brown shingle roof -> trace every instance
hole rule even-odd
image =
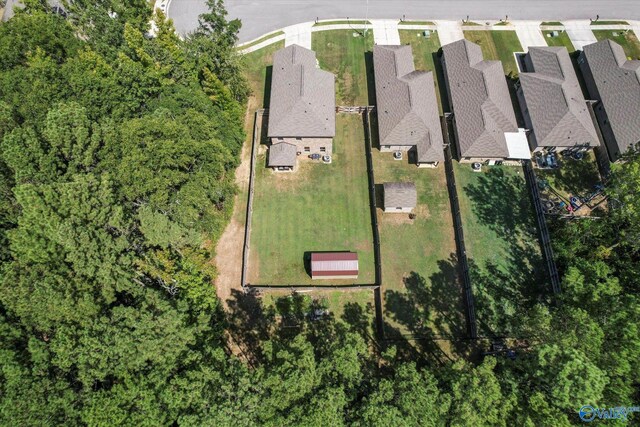
[[[392,207],[411,208],[415,208],[417,204],[417,191],[414,183],[404,182],[399,182],[389,183],[383,183],[384,203],[384,207],[387,208]]]
[[[585,46],[583,50],[593,81],[588,84],[591,98],[602,102],[620,153],[624,153],[631,146],[640,141],[640,60],[627,60],[623,47],[610,40],[604,40],[599,42]]]
[[[481,47],[467,40],[459,40],[442,47],[445,76],[456,123],[458,149],[461,157],[474,157],[507,158],[509,154],[504,132],[519,132],[501,62],[483,60]]]
[[[592,146],[599,145],[598,139],[594,125],[568,53],[566,47],[531,47],[525,58],[527,71],[520,74],[520,81],[527,109],[524,114],[526,120],[533,131],[529,142],[535,147],[567,147],[585,144]]]
[[[269,167],[292,167],[295,165],[296,157],[296,148],[293,144],[285,143],[277,143],[272,145],[269,149],[268,164]]]
[[[315,52],[296,45],[291,45],[275,53],[273,67],[270,99],[268,137],[324,137],[331,138],[335,136],[335,78],[333,74],[317,68]]]
[[[411,46],[391,46],[375,45],[373,53],[378,117],[378,123],[381,145],[417,146],[418,163],[444,161],[443,140],[432,72],[415,71]]]

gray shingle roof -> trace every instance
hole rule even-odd
[[[527,108],[525,118],[530,121],[533,132],[531,140],[534,147],[568,147],[585,144],[592,146],[599,146],[597,134],[570,58],[567,49],[563,47],[531,47],[525,58],[525,62],[527,71],[520,74],[520,81]]]
[[[315,52],[295,44],[275,52],[274,57],[269,112],[268,137],[326,137],[331,138],[335,136],[335,75],[317,68]]]
[[[376,45],[373,51],[377,105],[378,125],[381,145],[416,146],[418,162],[437,162],[444,161],[442,128],[440,124],[438,107],[432,72],[415,71],[411,46],[390,46]]]
[[[507,158],[509,154],[504,134],[506,132],[518,132],[518,128],[501,62],[483,60],[481,47],[465,39],[442,46],[445,75],[455,119],[458,141],[458,149],[461,157],[476,157]]]
[[[415,208],[417,203],[417,191],[414,183],[404,182],[399,182],[389,183],[383,183],[384,203],[384,208],[392,207],[411,208]]]
[[[269,167],[292,167],[295,165],[297,149],[295,145],[287,143],[277,143],[272,145],[269,149],[268,164]]]
[[[620,153],[624,153],[631,146],[640,141],[640,60],[627,60],[623,48],[612,40],[604,40],[584,47],[583,52],[590,70],[596,90],[589,84],[590,96],[594,99],[601,101],[615,137]]]

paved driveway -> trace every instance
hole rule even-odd
[[[514,20],[558,20],[595,18],[598,13],[602,20],[615,18],[640,19],[640,8],[637,0],[440,0],[369,0],[368,17],[374,19],[400,19],[405,15],[407,19],[460,20],[469,15],[472,20],[499,20],[507,15]],[[367,13],[367,0],[225,0],[231,18],[240,18],[243,22],[243,27],[240,33],[240,42],[248,41],[267,33],[293,24],[321,19],[349,18],[364,18]],[[192,31],[197,25],[197,17],[206,10],[206,0],[171,0],[168,12],[180,34]]]

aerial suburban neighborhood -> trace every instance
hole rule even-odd
[[[247,0],[52,1],[0,0],[0,425],[319,425],[566,426],[594,422],[633,426],[640,418],[640,340],[640,8],[634,0],[502,0],[346,1]]]

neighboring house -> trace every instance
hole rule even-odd
[[[395,183],[384,183],[383,185],[384,213],[411,213],[417,205],[417,191],[414,183],[402,182]]]
[[[415,150],[416,164],[421,167],[435,167],[444,160],[443,139],[433,76],[431,72],[415,71],[411,45],[393,46],[376,45],[373,52],[376,92],[378,127],[381,151],[402,151]]]
[[[517,93],[525,123],[529,131],[529,143],[531,151],[540,151],[544,149],[554,149],[558,151],[573,147],[594,147],[599,145],[598,137],[590,111],[581,89],[566,47],[531,47],[524,58],[524,71],[520,73]]]
[[[268,167],[272,168],[276,171],[285,172],[294,170],[296,162],[297,150],[295,145],[287,143],[279,143],[271,146],[268,155]]]
[[[590,97],[598,102],[593,106],[611,161],[615,161],[631,147],[640,142],[640,60],[627,60],[622,46],[610,40],[605,40],[585,46],[578,60]]]
[[[312,279],[356,279],[359,273],[358,254],[351,252],[316,252],[311,254],[311,275]]]
[[[335,135],[335,78],[333,74],[319,69],[314,52],[297,45],[292,45],[274,53],[269,112],[268,136],[271,140],[272,149],[279,144],[286,143],[294,146],[297,154],[332,154],[332,142]],[[289,153],[290,148],[283,148],[282,151]]]
[[[484,61],[480,46],[466,40],[460,40],[442,47],[442,63],[447,91],[453,115],[454,131],[459,160],[463,162],[475,162],[517,159],[530,159],[530,154],[525,130],[518,127],[501,61]]]

